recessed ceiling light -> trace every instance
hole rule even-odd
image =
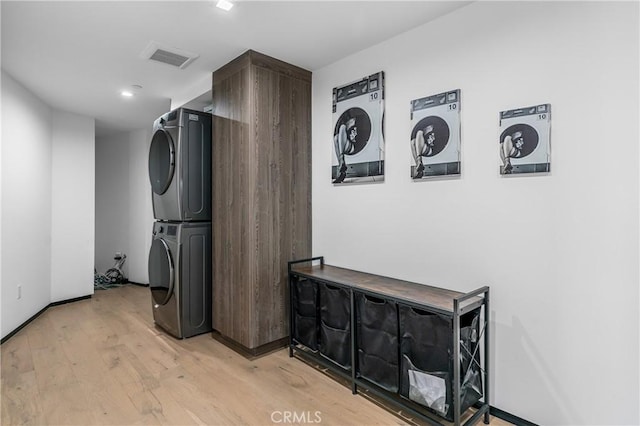
[[[216,5],[217,7],[226,11],[228,11],[234,6],[232,2],[228,0],[219,0]]]
[[[133,93],[129,91],[122,91],[121,94],[123,97],[132,97],[133,95]]]

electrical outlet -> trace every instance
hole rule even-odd
[[[22,286],[23,285],[19,284],[17,286],[17,299],[21,299],[22,295]]]

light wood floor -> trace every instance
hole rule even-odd
[[[149,288],[129,285],[121,288],[99,291],[90,299],[50,308],[1,346],[1,425],[95,425],[148,425],[161,424],[184,425],[263,425],[284,424],[284,412],[294,412],[313,423],[328,425],[386,425],[415,424],[411,420],[393,414],[360,395],[354,396],[348,388],[298,359],[290,359],[285,348],[251,362],[206,334],[178,341],[153,326]],[[492,425],[508,425],[499,419],[492,419]]]

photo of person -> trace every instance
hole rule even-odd
[[[348,167],[345,156],[350,156],[359,153],[365,146],[371,135],[371,121],[365,111],[360,108],[355,107],[349,109],[343,113],[336,124],[334,131],[334,146],[336,155],[338,158],[338,174],[332,183],[340,183],[344,181]]]
[[[530,154],[534,150],[538,143],[538,134],[532,127],[525,124],[521,124],[519,125],[512,126],[503,133],[500,152],[501,159],[503,163],[503,168],[504,174],[510,174],[513,169],[511,162],[511,158],[523,158]],[[528,135],[528,143],[525,149],[525,141],[524,136],[525,128]]]
[[[415,137],[411,141],[411,148],[413,157],[416,164],[415,174],[412,178],[417,179],[422,177],[424,173],[424,166],[422,162],[422,156],[428,156],[432,155],[435,138],[433,131],[433,126],[428,126],[423,130],[418,130]],[[426,142],[424,137],[425,131],[427,134],[427,138]]]
[[[384,181],[384,137],[383,133],[384,109],[384,73],[380,72],[343,86],[333,88],[333,117],[332,164],[331,175],[333,184],[380,181]]]
[[[548,172],[550,168],[549,156],[550,112],[550,105],[544,104],[536,106],[501,112],[501,127],[499,156],[501,161],[500,172],[503,175],[522,173]]]
[[[411,117],[413,126],[410,137],[410,147],[412,158],[411,177],[415,180],[436,176],[460,174],[460,146],[459,89],[411,101]]]

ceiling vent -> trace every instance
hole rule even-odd
[[[142,58],[164,63],[178,68],[183,69],[196,59],[197,59],[199,55],[194,53],[171,47],[161,45],[152,41],[141,54]]]

